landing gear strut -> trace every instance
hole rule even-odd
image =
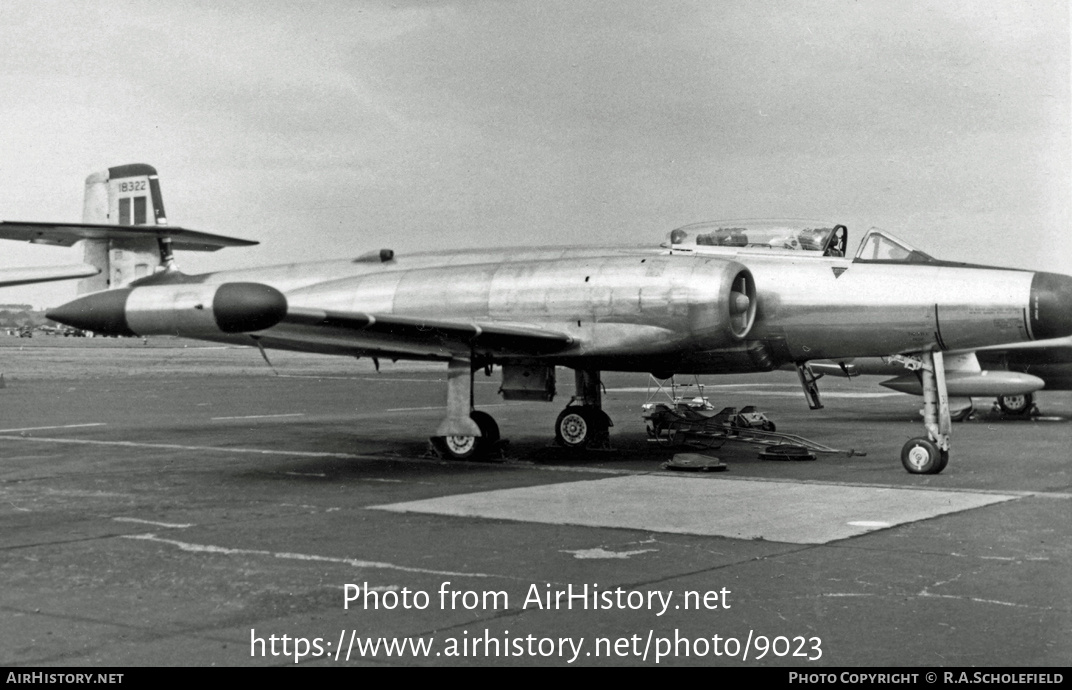
[[[614,425],[601,406],[602,387],[599,370],[583,370],[577,369],[575,373],[576,395],[558,417],[555,426],[555,437],[558,444],[569,449],[604,448],[609,447],[609,428]]]
[[[943,471],[948,462],[952,421],[950,412],[942,351],[923,352],[920,358],[898,358],[907,368],[917,370],[921,377],[924,401],[924,424],[928,437],[913,438],[902,447],[901,460],[905,469],[912,474],[937,474]]]
[[[448,365],[447,414],[430,440],[437,453],[442,457],[456,460],[484,458],[500,439],[500,432],[496,422],[489,414],[473,409],[473,370],[471,358],[453,358]]]

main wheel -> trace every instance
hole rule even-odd
[[[480,429],[482,436],[448,436],[432,437],[431,441],[441,456],[450,459],[458,460],[477,459],[483,457],[500,438],[499,426],[490,415],[481,411],[472,411],[470,417]]]
[[[490,444],[500,440],[500,431],[496,422],[492,416],[486,412],[473,410],[470,415],[471,419],[476,422],[482,433],[482,438],[485,443]]]
[[[936,474],[942,472],[948,461],[948,452],[940,450],[936,444],[927,438],[915,438],[907,442],[902,449],[901,460],[904,467],[909,473],[918,474]]]
[[[1033,394],[1027,393],[1028,394],[999,396],[997,400],[1000,408],[1004,413],[1011,415],[1026,415],[1030,410],[1033,403]]]
[[[611,423],[609,417],[600,409],[594,407],[578,406],[569,406],[559,415],[555,425],[556,442],[561,446],[572,449],[580,449],[606,442],[607,433]]]
[[[472,436],[441,436],[432,438],[432,442],[441,456],[448,459],[459,460],[471,459],[477,455],[481,445],[481,438]]]
[[[590,409],[580,406],[571,406],[564,409],[557,418],[555,426],[556,442],[563,447],[574,449],[583,449],[593,440],[595,432],[594,419]]]

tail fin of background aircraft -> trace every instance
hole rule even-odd
[[[145,164],[127,164],[89,175],[86,179],[83,215],[83,223],[94,224],[153,226],[167,225],[157,172],[153,167]],[[120,287],[134,280],[154,273],[162,264],[162,248],[156,235],[118,239],[84,239],[84,262],[100,269],[101,274],[79,281],[78,294]]]
[[[172,250],[213,251],[226,247],[254,246],[259,242],[192,230],[167,224],[156,169],[144,164],[128,164],[90,175],[86,180],[82,223],[26,221],[0,221],[0,239],[69,247],[82,241],[86,266],[67,267],[63,270],[40,272],[15,277],[18,283],[37,282],[81,277],[100,271],[98,275],[79,281],[78,294],[122,287],[137,279],[152,275],[161,268],[174,268]]]

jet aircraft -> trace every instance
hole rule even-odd
[[[504,399],[551,401],[557,393],[556,367],[574,369],[574,394],[554,425],[557,442],[570,449],[605,443],[612,423],[601,407],[601,371],[649,372],[663,379],[672,374],[715,374],[771,371],[786,363],[796,368],[811,408],[822,407],[810,360],[886,356],[919,373],[925,401],[924,435],[907,441],[901,451],[902,464],[911,473],[941,473],[948,460],[951,424],[944,361],[945,352],[1072,335],[1072,276],[943,262],[916,251],[888,233],[871,230],[853,259],[846,256],[848,228],[833,223],[729,221],[679,227],[661,247],[474,249],[397,255],[390,249],[373,250],[356,258],[189,275],[164,260],[155,272],[123,286],[91,293],[47,312],[52,320],[96,332],[123,335],[173,334],[209,341],[348,356],[439,361],[447,365],[446,413],[431,439],[443,456],[462,459],[480,457],[501,437],[496,421],[473,405],[473,372],[501,367]],[[161,252],[182,235],[156,227]]]

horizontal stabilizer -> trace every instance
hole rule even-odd
[[[2,221],[0,225],[0,239],[61,246],[71,246],[81,240],[117,240],[155,238],[170,238],[172,246],[175,250],[214,251],[226,247],[256,246],[259,242],[223,236],[168,225],[145,226],[69,223]]]
[[[318,329],[382,334],[411,342],[453,341],[466,343],[472,347],[501,352],[532,354],[549,354],[562,351],[573,343],[573,338],[567,334],[542,329],[536,326],[482,322],[455,321],[396,315],[377,315],[355,312],[330,311],[306,308],[290,307],[281,325],[288,325]]]
[[[5,269],[0,269],[0,287],[46,282],[88,277],[96,275],[101,272],[98,268],[85,264],[78,264],[74,265]]]

